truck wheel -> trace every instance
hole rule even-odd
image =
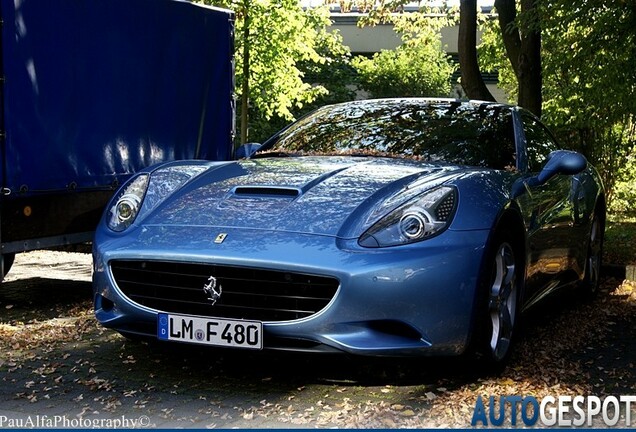
[[[13,264],[15,256],[15,253],[11,253],[7,254],[1,255],[1,259],[3,260],[3,272],[2,277],[6,276]]]

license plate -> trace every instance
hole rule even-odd
[[[225,347],[234,347],[252,349],[262,349],[262,323],[254,321],[232,320],[159,313],[157,322],[158,330],[157,337],[162,340],[178,341],[191,343]]]

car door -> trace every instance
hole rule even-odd
[[[581,188],[577,176],[565,175],[556,175],[544,184],[528,187],[528,193],[525,198],[528,229],[528,240],[529,252],[527,274],[526,303],[530,305],[560,286],[578,279],[577,260],[580,239],[577,239],[576,232],[580,223],[577,216],[579,211],[574,207],[578,201]],[[521,117],[527,149],[528,169],[531,176],[540,172],[550,152],[558,148],[555,140],[550,132],[532,115],[522,112]]]

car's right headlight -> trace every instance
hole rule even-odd
[[[425,240],[440,233],[449,226],[456,209],[458,199],[456,188],[451,186],[440,186],[423,193],[390,212],[369,228],[360,238],[358,242],[361,246],[374,248],[403,245]]]
[[[121,232],[128,228],[134,221],[140,211],[150,178],[149,174],[144,173],[139,175],[134,178],[119,191],[112,203],[108,213],[108,227],[114,231]]]

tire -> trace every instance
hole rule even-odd
[[[581,289],[585,298],[589,300],[593,299],[598,293],[599,287],[604,233],[604,229],[602,221],[597,212],[594,213],[591,224],[588,240],[588,245],[585,264],[585,273],[584,278],[581,284]]]
[[[2,278],[7,275],[12,266],[14,262],[15,257],[15,253],[11,253],[7,254],[1,255],[1,259],[3,260],[3,271]]]
[[[519,305],[523,289],[524,274],[521,253],[514,240],[512,234],[507,231],[502,231],[495,234],[492,241],[491,246],[484,262],[476,303],[477,312],[473,342],[470,350],[479,363],[479,366],[488,372],[501,372],[507,364],[511,354],[520,319],[519,312]]]

